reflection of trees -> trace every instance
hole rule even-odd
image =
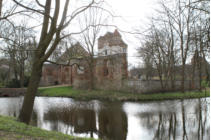
[[[122,111],[122,104],[118,104],[120,105],[115,104],[115,107],[114,107],[111,102],[109,105],[109,108],[102,108],[99,112],[99,136],[101,139],[108,140],[126,140],[127,132],[127,128],[128,126],[127,121],[127,117],[125,113],[125,112]]]
[[[211,127],[207,126],[209,127],[206,127],[207,121],[207,113],[210,114],[206,111],[208,111],[206,104],[208,104],[202,100],[204,99],[198,99],[198,108],[196,108],[196,119],[198,116],[198,134],[197,132],[198,136],[198,140],[200,140],[207,139],[203,137],[206,135],[206,131],[209,136],[210,131],[209,133],[210,130],[208,129]],[[202,105],[205,103],[205,106]]]
[[[186,131],[186,117],[184,103],[182,99],[181,103],[182,102],[181,106],[182,108],[182,119],[183,133],[183,140],[185,140],[185,138],[188,140],[187,132]]]
[[[209,139],[210,134],[209,133],[210,127],[208,122],[207,124],[207,120],[209,115],[209,108],[209,104],[205,102],[202,102],[203,99],[197,99],[199,100],[183,101],[181,99],[181,108],[177,110],[169,110],[169,112],[165,110],[165,111],[154,112],[148,111],[150,112],[145,112],[138,114],[138,115],[142,121],[141,120],[141,125],[145,128],[146,128],[148,132],[154,133],[154,140],[165,140],[163,139],[173,140],[177,139],[190,140],[194,139],[203,140]]]
[[[75,133],[89,133],[91,138],[94,134],[98,134],[100,138],[104,139],[115,140],[126,140],[127,132],[127,117],[125,112],[123,112],[122,107],[122,103],[103,103],[98,113],[95,113],[94,107],[92,103],[91,104],[87,103],[85,105],[82,101],[82,103],[74,103],[73,105],[66,107],[53,107],[48,110],[44,115],[44,120],[50,121],[51,125],[51,129],[53,130],[60,131],[72,134]],[[96,125],[96,116],[98,116],[99,128],[99,130],[97,130]],[[63,126],[60,124],[59,123],[63,123]]]
[[[157,126],[157,130],[155,131],[155,135],[153,139],[156,140],[160,140],[167,139],[171,140],[171,139],[175,140],[176,136],[177,121],[176,114],[177,113],[162,114],[160,111],[158,118]]]
[[[95,114],[94,110],[89,109],[77,108],[76,107],[70,108],[69,107],[67,108],[63,107],[65,108],[50,108],[48,112],[44,114],[44,120],[46,120],[51,121],[52,125],[52,130],[62,131],[58,129],[66,129],[66,134],[70,130],[72,134],[73,128],[75,133],[90,133],[91,137],[93,137],[93,133],[96,132],[96,121]],[[63,122],[64,124],[68,126],[69,127],[63,128],[59,128],[58,124],[59,122]]]

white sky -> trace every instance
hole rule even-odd
[[[108,22],[109,25],[116,25],[120,30],[128,32],[134,32],[134,28],[138,28],[142,29],[147,27],[145,26],[149,23],[148,20],[152,15],[155,10],[158,6],[158,4],[157,4],[159,0],[104,0],[105,2],[105,8],[112,12],[115,16],[119,16],[120,17],[115,17],[111,23]],[[137,59],[137,58],[133,56],[137,56],[136,52],[136,48],[140,46],[140,42],[137,40],[134,34],[130,34],[122,32],[119,33],[122,35],[123,39],[128,46],[128,61],[130,65],[139,65],[141,62],[140,58]],[[81,4],[83,5],[87,5],[88,0],[80,0],[80,2],[77,0],[70,0],[70,5],[71,3],[70,9],[73,9],[81,6]],[[65,30],[70,30],[70,32],[76,32],[78,31],[76,26],[78,26],[78,22],[77,21],[73,23],[72,22],[71,27],[69,27]],[[115,28],[111,27],[106,27],[102,29],[102,33],[101,36],[108,32],[108,31],[113,32]]]
[[[112,10],[116,16],[120,16],[120,18],[114,18],[114,22],[113,20],[112,23],[107,23],[116,25],[120,29],[124,31],[133,32],[134,32],[134,28],[135,28],[139,27],[140,29],[145,28],[148,23],[148,18],[153,16],[152,15],[155,10],[154,9],[158,6],[157,3],[158,0],[104,0],[106,4],[108,10]],[[141,62],[139,58],[138,60],[133,56],[137,56],[136,52],[136,48],[140,45],[139,41],[135,38],[135,35],[120,32],[126,44],[128,44],[128,60],[130,64],[134,65],[138,65],[139,62]],[[70,5],[70,7],[73,11],[73,9],[78,7],[81,3],[86,3],[90,1],[84,0],[79,0],[81,1],[75,0],[70,0],[71,7]],[[100,35],[104,35],[107,31],[113,32],[115,28],[106,28],[108,29],[104,29],[102,34]],[[67,30],[77,29],[74,27],[77,26],[77,23],[73,23]],[[20,17],[16,17],[15,22],[21,22],[19,18]],[[33,25],[34,24],[38,25],[32,21],[30,22],[29,20],[29,24]],[[40,2],[44,4],[46,0],[39,0]],[[40,19],[38,17],[39,20],[36,22],[40,23]],[[64,1],[62,0],[62,2],[61,6],[62,6]],[[4,1],[5,3],[10,1]],[[41,28],[37,28],[38,31]],[[5,7],[4,7],[2,8],[7,8]]]
[[[116,15],[123,17],[121,18],[116,18],[114,22],[121,30],[128,31],[133,31],[134,33],[134,28],[145,28],[148,23],[148,18],[152,17],[153,14],[158,6],[158,0],[105,0],[112,8]],[[141,62],[140,60],[135,58],[130,56],[137,56],[136,52],[136,48],[141,44],[139,42],[136,38],[135,40],[135,35],[123,33],[121,33],[123,36],[124,41],[128,44],[128,59],[129,63],[133,65],[137,65]]]

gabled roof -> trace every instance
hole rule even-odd
[[[62,63],[66,63],[72,59],[83,58],[84,56],[88,56],[88,52],[81,46],[79,42],[77,42],[77,43],[73,45],[64,52],[57,60],[57,62]]]

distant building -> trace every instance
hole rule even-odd
[[[122,39],[120,33],[116,30],[112,33],[109,32],[102,36],[98,39],[98,57],[94,58],[94,82],[96,88],[107,89],[115,89],[121,86],[121,81],[127,78],[128,73],[127,70],[127,46]],[[80,88],[88,88],[90,80],[90,75],[88,66],[87,61],[88,52],[78,43],[77,43],[71,47],[59,58],[58,58],[57,62],[61,64],[78,64],[71,66],[67,66],[51,64],[45,64],[43,67],[42,76],[41,80],[40,85],[45,86],[49,85],[62,84],[69,84],[75,87]],[[75,59],[69,59],[73,57]]]

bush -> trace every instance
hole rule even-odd
[[[20,80],[13,79],[9,81],[6,85],[7,88],[20,88]],[[29,76],[25,76],[24,79],[24,87],[27,87],[28,86],[30,77]]]
[[[201,82],[201,86],[204,88],[211,86],[210,85],[209,81],[204,80]]]
[[[6,87],[11,88],[20,88],[20,81],[15,79],[13,79],[9,81],[6,85]]]
[[[4,86],[4,84],[0,82],[0,88],[3,88]]]
[[[30,77],[31,76],[25,76],[24,81],[24,87],[27,87],[29,83]]]

